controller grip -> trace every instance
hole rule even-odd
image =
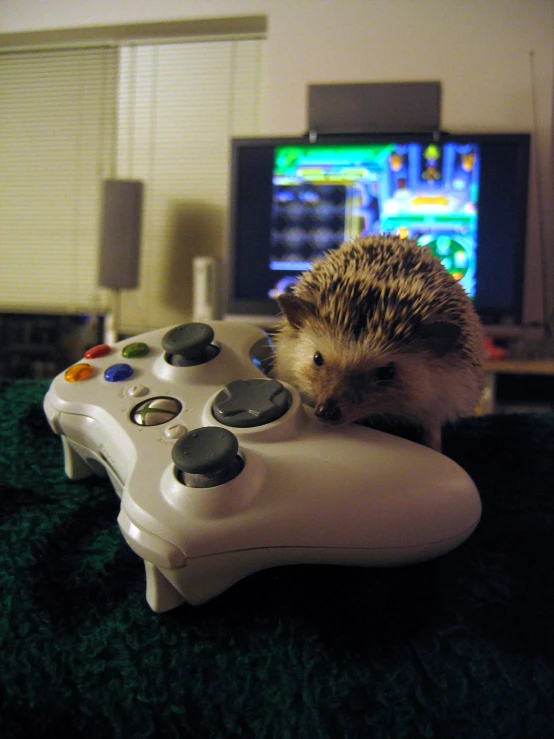
[[[145,560],[146,584],[146,600],[154,612],[160,613],[168,611],[181,605],[186,602],[184,597],[179,592],[163,575],[157,567],[151,563]]]
[[[96,473],[91,468],[77,452],[71,444],[66,435],[61,436],[64,458],[64,467],[65,473],[70,480],[80,480],[94,475]]]

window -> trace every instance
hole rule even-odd
[[[197,255],[222,255],[229,175],[229,138],[259,133],[263,86],[263,38],[226,38],[169,43],[124,44],[120,46],[3,53],[0,57],[0,309],[24,312],[98,312],[107,305],[107,292],[97,287],[97,273],[102,179],[109,177],[143,180],[144,189],[140,287],[122,295],[121,330],[128,334],[183,321],[191,314],[191,259]]]

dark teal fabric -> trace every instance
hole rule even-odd
[[[153,614],[146,603],[143,563],[124,543],[116,522],[119,502],[109,483],[96,477],[76,484],[64,478],[61,442],[47,428],[41,406],[47,383],[15,381],[0,387],[0,629],[1,651],[0,738],[24,737],[175,738],[250,737],[257,739],[513,739],[554,737],[554,415],[490,416],[465,420],[446,432],[444,451],[471,473],[482,495],[484,517],[469,541],[440,559],[411,567],[383,569],[301,566],[276,569],[251,576],[203,607],[183,606],[164,615]]]

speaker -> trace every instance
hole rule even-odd
[[[217,320],[221,319],[221,284],[220,277],[221,273],[220,264],[214,257],[193,257],[193,321],[204,321]]]
[[[116,289],[135,289],[138,285],[138,281],[141,235],[143,188],[143,182],[135,180],[110,179],[103,181],[99,273],[98,282],[101,287]]]
[[[308,86],[308,131],[320,134],[329,133],[419,133],[440,131],[441,103],[441,82],[424,82],[317,84]]]

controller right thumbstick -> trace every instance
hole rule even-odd
[[[177,440],[172,450],[172,458],[176,468],[176,473],[179,481],[190,487],[214,487],[229,481],[238,475],[243,467],[243,461],[238,452],[238,442],[236,436],[226,428],[212,427],[204,427],[193,430]]]

